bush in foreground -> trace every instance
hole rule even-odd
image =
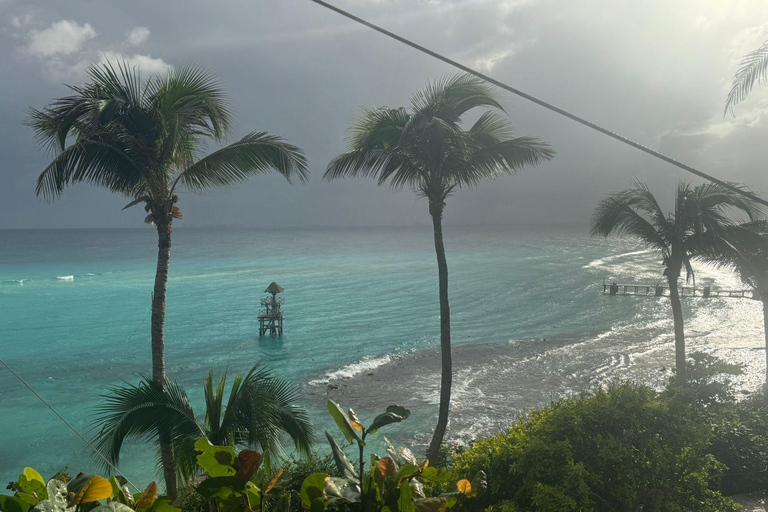
[[[521,418],[507,432],[479,441],[455,460],[455,469],[466,476],[482,470],[487,474],[488,492],[465,507],[470,510],[490,509],[494,512],[636,511],[683,512],[723,512],[739,510],[739,506],[713,489],[713,485],[727,468],[709,452],[712,431],[709,423],[700,421],[699,406],[692,405],[644,386],[627,383],[575,398],[561,400]]]

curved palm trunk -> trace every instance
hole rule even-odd
[[[164,328],[167,284],[169,267],[171,243],[172,218],[156,219],[156,226],[158,234],[158,255],[155,281],[152,299],[151,332],[152,378],[154,383],[164,388],[165,382],[164,335]],[[167,494],[174,499],[177,494],[176,471],[175,456],[169,433],[160,431],[159,439],[161,459]]]
[[[668,282],[670,290],[670,298],[673,314],[675,341],[675,358],[676,378],[678,386],[684,386],[687,380],[686,375],[686,360],[683,316],[677,281],[678,275],[673,272],[668,278]]]
[[[430,202],[430,212],[433,222],[435,248],[438,266],[439,279],[440,319],[441,345],[441,380],[438,422],[427,452],[428,460],[436,461],[447,428],[452,382],[452,363],[450,329],[450,312],[448,294],[448,271],[442,232],[442,213],[445,203],[436,203]]]

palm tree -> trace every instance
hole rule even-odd
[[[204,421],[198,421],[185,391],[178,383],[169,381],[163,389],[152,379],[145,378],[136,386],[127,385],[114,387],[104,396],[105,402],[99,406],[97,423],[102,427],[96,438],[96,447],[116,466],[119,462],[124,441],[131,439],[151,440],[163,431],[168,434],[176,456],[175,476],[188,483],[198,474],[194,444],[199,438],[206,438],[213,444],[258,449],[268,458],[280,454],[282,434],[288,434],[299,454],[308,455],[315,436],[307,411],[298,405],[298,393],[295,387],[285,380],[273,376],[267,368],[258,363],[247,374],[239,373],[235,376],[225,407],[224,401],[227,373],[223,373],[216,384],[211,369],[204,385],[206,409]]]
[[[705,232],[710,239],[722,239],[727,230],[735,225],[727,216],[729,210],[738,210],[747,214],[751,220],[760,210],[758,204],[743,195],[714,183],[707,183],[692,187],[689,183],[681,182],[677,189],[674,214],[665,215],[656,199],[644,183],[635,180],[631,188],[614,194],[600,202],[591,219],[591,235],[602,236],[627,234],[639,238],[645,245],[661,254],[664,267],[663,273],[668,283],[674,323],[676,358],[675,370],[678,384],[682,386],[686,383],[684,324],[678,284],[681,273],[684,267],[687,281],[695,277],[690,258],[697,253],[701,238]]]
[[[746,98],[756,82],[765,82],[768,78],[768,41],[765,41],[760,47],[746,55],[741,62],[741,66],[734,76],[731,88],[727,96],[724,114],[729,111],[733,112],[733,106],[742,101]]]
[[[330,163],[324,175],[325,180],[361,176],[374,177],[380,185],[387,183],[395,189],[409,187],[428,200],[433,226],[439,278],[440,321],[442,369],[438,422],[428,450],[428,458],[435,460],[447,427],[452,377],[448,272],[442,233],[442,217],[446,199],[455,190],[465,187],[470,188],[503,174],[513,174],[527,166],[534,166],[553,157],[554,151],[545,143],[533,137],[515,137],[508,120],[498,112],[505,112],[490,85],[472,75],[457,75],[428,85],[413,95],[410,108],[390,108],[364,109],[358,122],[353,126],[349,151],[338,156]],[[489,107],[469,129],[462,128],[462,118],[468,111],[482,107]]]
[[[760,300],[763,305],[764,332],[766,351],[766,389],[768,389],[768,221],[758,220],[727,228],[722,237],[703,236],[697,250],[697,257],[717,266],[731,269],[736,271],[744,283],[753,288],[753,297]]]
[[[54,100],[42,110],[30,109],[28,121],[42,143],[55,152],[55,157],[37,179],[36,194],[50,201],[60,196],[67,185],[84,182],[103,187],[132,199],[126,208],[142,203],[147,214],[145,221],[156,226],[158,237],[158,254],[152,305],[151,330],[152,380],[161,387],[165,384],[164,327],[172,221],[183,217],[177,205],[179,188],[200,192],[211,187],[234,185],[253,175],[275,170],[290,181],[296,177],[303,181],[308,177],[307,163],[301,150],[278,137],[262,132],[252,132],[238,141],[199,158],[208,139],[220,143],[230,134],[232,113],[224,92],[210,73],[193,67],[175,69],[164,76],[142,80],[138,70],[122,63],[116,67],[107,64],[89,67],[87,84],[70,88],[72,95]],[[159,431],[167,493],[174,497],[173,477],[174,455],[167,433]]]

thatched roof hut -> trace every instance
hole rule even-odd
[[[266,288],[265,293],[275,294],[284,292],[284,289],[279,285],[275,282],[273,282]]]

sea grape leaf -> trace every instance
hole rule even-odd
[[[400,494],[398,500],[398,508],[399,512],[415,512],[415,508],[413,496],[411,488],[409,485],[401,485],[400,488]]]
[[[29,504],[18,498],[14,496],[0,495],[0,512],[27,512],[31,508]]]
[[[414,500],[414,503],[416,512],[444,512],[448,508],[448,504],[444,498],[422,498]]]
[[[469,480],[465,479],[460,479],[456,484],[457,488],[459,492],[465,495],[469,495],[472,491],[472,486]]]
[[[334,459],[337,467],[344,477],[357,481],[361,480],[354,468],[343,451],[328,432],[325,432],[327,438],[331,446]]]
[[[410,416],[410,411],[402,406],[395,405],[391,405],[387,407],[385,412],[377,416],[369,427],[367,431],[368,434],[373,434],[383,427],[390,424],[400,422],[406,419]]]
[[[398,481],[409,478],[420,471],[420,468],[416,465],[408,464],[403,466],[398,470],[396,476],[395,474],[395,479]]]
[[[89,512],[133,512],[132,508],[124,504],[112,501],[114,502],[108,502],[107,504],[96,507]]]
[[[69,501],[69,506],[73,506],[87,503],[91,503],[99,500],[109,498],[112,494],[112,486],[109,481],[97,475],[85,475],[81,474],[69,484],[68,490],[72,495]]]
[[[136,510],[139,511],[145,510],[151,507],[154,503],[156,499],[157,495],[158,488],[157,484],[153,480],[147,487],[142,494],[140,499],[136,503]]]
[[[346,414],[344,413],[339,405],[331,400],[328,400],[327,405],[328,410],[334,421],[345,437],[350,444],[355,442],[365,447],[365,443],[350,422],[350,421]]]
[[[445,468],[439,468],[428,466],[423,469],[421,473],[421,477],[424,481],[432,483],[447,483],[455,479],[455,474],[451,471]]]
[[[261,504],[262,498],[258,488],[254,486],[247,489],[246,493],[251,510],[261,510]]]
[[[348,418],[352,426],[355,430],[359,432],[363,432],[364,428],[355,412],[350,407],[348,410]]]
[[[233,476],[220,476],[218,477],[210,477],[199,484],[196,489],[198,493],[207,498],[225,498],[234,493],[244,491],[247,483]]]
[[[194,445],[195,450],[198,452],[197,463],[201,467],[212,477],[232,476],[236,474],[234,464],[237,457],[233,448],[226,446],[215,446],[206,438],[200,438]]]
[[[314,473],[307,477],[302,484],[300,491],[300,496],[304,507],[306,508],[310,507],[315,499],[322,498],[324,497],[323,493],[326,483],[326,479],[329,475],[325,473]]]
[[[176,507],[172,505],[172,500],[168,497],[162,496],[157,498],[153,504],[148,510],[148,512],[181,512],[181,509]]]
[[[261,463],[262,457],[260,453],[254,450],[243,449],[237,456],[239,462],[236,474],[235,476],[245,481],[249,481],[253,474]]]
[[[424,490],[424,485],[418,478],[414,478],[410,480],[409,484],[411,488],[412,493],[415,498],[425,498],[426,496]]]

